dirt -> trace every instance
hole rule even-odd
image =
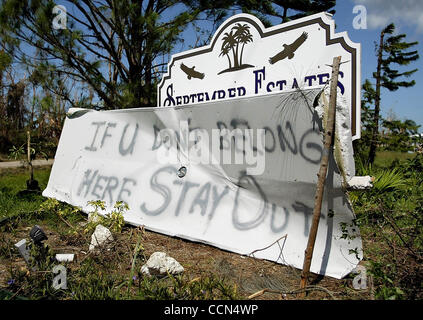
[[[268,289],[280,292],[288,292],[298,289],[300,278],[300,270],[287,266],[264,260],[257,259],[229,252],[204,244],[168,236],[134,227],[126,226],[120,234],[114,234],[115,239],[112,249],[102,253],[101,261],[105,269],[120,275],[129,275],[131,267],[133,252],[139,236],[142,232],[142,245],[143,249],[139,256],[141,266],[153,252],[162,251],[179,261],[185,269],[185,275],[192,279],[213,274],[226,280],[235,285],[242,298],[247,298],[251,295],[263,289]],[[339,280],[334,278],[311,275],[309,285],[318,288],[308,293],[306,299],[369,299],[367,290],[357,291],[352,288],[352,279]],[[76,260],[68,266],[72,269],[76,268],[89,255],[88,248],[90,240],[90,235],[79,234],[71,236],[60,234],[47,225],[40,223],[40,227],[46,232],[48,238],[47,243],[55,253],[75,253]],[[6,286],[10,268],[26,268],[25,263],[13,245],[23,238],[29,238],[29,232],[32,226],[22,223],[11,232],[0,235],[0,242],[9,243],[9,253],[0,255],[0,286]],[[266,292],[254,298],[257,299],[296,299],[297,295]]]

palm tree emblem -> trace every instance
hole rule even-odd
[[[227,69],[223,70],[218,73],[219,74],[227,72],[231,72],[241,70],[246,68],[255,67],[252,65],[243,63],[243,58],[244,48],[247,43],[253,42],[253,38],[249,30],[250,27],[246,24],[241,25],[240,23],[237,23],[230,31],[225,33],[222,39],[222,43],[221,50],[219,56],[226,56],[228,60],[229,66]]]

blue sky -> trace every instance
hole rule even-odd
[[[362,82],[368,79],[375,84],[372,74],[376,71],[377,61],[374,42],[379,40],[381,30],[391,22],[395,23],[397,33],[403,33],[407,35],[405,39],[408,42],[420,41],[418,45],[411,50],[418,50],[421,58],[408,66],[399,68],[400,71],[419,69],[410,79],[415,79],[416,85],[410,88],[401,88],[393,93],[382,87],[381,94],[381,112],[384,119],[394,115],[399,120],[413,119],[420,126],[419,131],[423,132],[423,9],[423,0],[338,0],[335,8],[336,12],[334,16],[337,32],[346,31],[353,42],[361,43],[362,53]],[[353,13],[353,8],[357,5],[362,5],[366,8],[367,16],[367,29],[355,29],[352,24],[358,13]],[[184,45],[175,50],[178,51],[189,49],[189,45],[193,45],[195,41],[192,30],[187,30]],[[271,20],[272,23],[278,24],[277,19]]]
[[[423,47],[423,0],[337,0],[336,11],[334,18],[337,25],[337,31],[347,31],[349,36],[352,41],[361,43],[362,49],[362,81],[369,78],[373,84],[375,82],[371,75],[376,69],[377,61],[374,42],[379,40],[380,32],[388,23],[394,22],[399,33],[407,34],[406,41],[409,42],[419,41],[419,44],[412,49],[418,50],[420,55],[420,59],[401,70],[411,70],[416,68],[420,69],[411,76],[416,82],[416,86],[409,88],[400,88],[398,91],[390,92],[386,89],[382,89],[381,96],[381,108],[383,118],[388,116],[393,112],[400,120],[411,119],[421,126],[418,131],[423,132]],[[365,5],[367,12],[367,29],[361,29],[357,30],[353,28],[353,20],[356,15],[353,11],[354,6],[358,4]]]
[[[401,88],[394,92],[390,92],[386,89],[381,88],[381,113],[384,118],[393,117],[402,120],[411,119],[421,126],[418,131],[423,132],[423,15],[423,0],[337,0],[336,11],[334,17],[337,32],[346,31],[353,42],[361,43],[362,65],[361,63],[362,82],[368,79],[375,85],[375,80],[371,75],[376,71],[377,61],[375,46],[375,41],[379,42],[380,31],[393,21],[396,27],[396,33],[406,33],[405,41],[410,42],[418,41],[419,44],[409,50],[417,50],[422,58],[404,67],[399,67],[400,71],[420,69],[410,77],[416,81],[416,86],[409,88]],[[355,29],[353,25],[354,18],[358,15],[352,11],[357,4],[366,7],[366,15],[367,29]],[[184,34],[184,44],[176,46],[173,53],[187,50],[194,46],[196,35],[192,28],[188,28]],[[276,19],[269,19],[274,24],[281,23]],[[233,15],[241,12],[234,11]],[[392,68],[398,68],[394,64]]]
[[[381,106],[382,116],[386,118],[393,114],[400,120],[411,119],[422,127],[418,130],[423,133],[423,69],[422,65],[423,57],[423,0],[338,0],[334,17],[337,27],[337,32],[346,31],[352,41],[361,43],[362,51],[362,81],[369,78],[373,84],[372,74],[376,69],[376,62],[375,41],[378,41],[380,30],[393,21],[397,28],[397,32],[407,34],[406,41],[410,42],[415,41],[421,42],[412,50],[418,50],[422,58],[401,70],[419,69],[411,78],[416,80],[416,85],[411,88],[401,88],[395,92],[390,92],[382,87]],[[353,21],[357,14],[352,12],[355,5],[364,5],[367,12],[367,29],[354,29]],[[189,27],[184,33],[184,43],[175,47],[174,53],[190,49],[195,43],[197,34]],[[183,10],[183,6],[176,6],[176,11]],[[58,1],[58,4],[70,5],[66,2]],[[73,8],[68,8],[71,13]],[[239,13],[234,10],[233,14]],[[274,24],[278,23],[275,19]]]

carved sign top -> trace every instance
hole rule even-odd
[[[163,77],[158,87],[158,107],[193,105],[214,101],[293,91],[300,89],[323,88],[330,78],[333,57],[342,56],[338,85],[341,95],[347,102],[350,111],[352,139],[360,138],[360,90],[361,74],[360,70],[361,50],[360,44],[351,41],[346,32],[335,33],[335,23],[330,14],[320,13],[268,28],[264,27],[260,20],[251,15],[245,14],[236,15],[228,19],[218,28],[209,45],[173,55],[168,65],[168,71]]]

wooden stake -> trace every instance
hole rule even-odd
[[[30,180],[33,180],[33,168],[31,158],[31,137],[29,129],[27,132],[27,158],[28,164],[30,168]]]
[[[341,62],[341,56],[333,58],[332,73],[330,91],[330,98],[328,114],[324,139],[324,145],[323,154],[318,175],[317,187],[315,197],[315,203],[313,212],[312,223],[310,230],[307,246],[305,252],[302,274],[301,275],[300,289],[304,289],[307,285],[307,281],[310,269],[320,217],[324,190],[324,186],[326,178],[330,152],[333,145],[335,130],[335,117],[337,94],[337,88],[340,60]],[[300,299],[305,297],[305,290],[299,295]]]

